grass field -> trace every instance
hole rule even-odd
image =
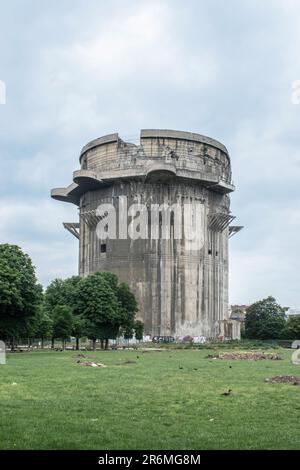
[[[7,365],[0,367],[0,449],[9,449],[204,449],[300,449],[300,387],[286,384],[272,384],[264,382],[265,378],[277,375],[300,375],[300,366],[291,364],[291,351],[277,350],[285,359],[281,361],[243,361],[213,360],[205,358],[211,350],[173,350],[146,352],[124,351],[87,353],[108,366],[104,369],[80,366],[76,361],[76,352],[38,352],[18,354],[8,354]],[[229,397],[221,394],[230,388],[234,391]],[[137,361],[133,364],[119,365],[127,360]]]

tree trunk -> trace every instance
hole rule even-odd
[[[44,349],[44,338],[41,338],[41,349]]]
[[[105,339],[105,350],[107,350],[108,349],[109,339]]]
[[[14,337],[12,337],[11,340],[11,351],[14,351],[15,350]]]
[[[102,339],[100,340],[101,348],[102,349],[104,349],[104,340]]]
[[[79,350],[79,342],[80,338],[78,337],[76,337],[76,350]]]
[[[92,342],[93,347],[93,351],[95,351],[96,347],[96,339],[93,339]]]
[[[53,337],[51,340],[51,348],[54,349],[54,343],[55,339]]]

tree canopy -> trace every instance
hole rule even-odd
[[[115,338],[118,334],[120,325],[122,321],[122,315],[120,303],[118,300],[116,290],[118,283],[116,276],[107,273],[95,273],[81,279],[78,294],[78,308],[87,321],[88,336],[95,341],[96,339],[107,340],[111,338]]]
[[[260,301],[256,302],[247,308],[245,320],[245,337],[251,339],[277,339],[281,337],[284,329],[286,320],[285,319],[287,308],[280,306],[273,297],[270,296]]]
[[[141,332],[141,325],[135,323],[135,317],[138,310],[138,305],[134,295],[126,283],[119,283],[117,276],[109,272],[99,272],[91,274],[84,278],[74,276],[67,279],[56,279],[49,284],[44,295],[42,288],[37,282],[35,271],[30,258],[17,246],[4,244],[0,246],[0,337],[6,340],[29,338],[47,339],[52,338],[52,345],[55,339],[59,339],[65,342],[69,337],[74,336],[78,347],[80,338],[86,336],[95,342],[98,338],[107,345],[109,339],[113,339],[123,333],[130,338],[137,325],[137,331]]]
[[[71,308],[66,305],[57,305],[53,311],[53,338],[57,338],[62,340],[64,346],[66,340],[70,338],[72,331],[74,322],[72,313]]]
[[[135,336],[138,341],[141,341],[143,339],[144,327],[144,323],[141,321],[140,320],[136,320],[134,324]]]
[[[300,339],[300,315],[289,315],[284,329],[284,337],[287,339]]]
[[[66,279],[56,279],[51,282],[47,288],[45,294],[45,307],[49,314],[50,314],[57,305],[66,305],[70,307],[73,313],[77,313],[77,292],[79,284],[81,278],[78,276],[73,276]]]
[[[0,334],[4,339],[30,336],[33,320],[39,309],[42,299],[42,287],[37,282],[35,271],[29,256],[22,251],[18,246],[6,244],[0,244]]]
[[[105,342],[107,348],[108,339],[114,339],[122,332],[130,336],[134,325],[135,316],[138,310],[138,305],[134,295],[130,290],[128,285],[124,283],[119,283],[116,275],[108,272],[98,272],[81,279],[77,295],[77,308],[87,321],[87,328],[88,336],[95,341],[97,338]]]

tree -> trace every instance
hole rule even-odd
[[[52,337],[53,333],[53,321],[51,317],[49,316],[44,307],[45,306],[42,306],[37,316],[36,315],[36,320],[34,330],[34,336],[37,338],[41,339],[41,346],[43,349],[44,345],[44,341],[45,339],[49,339]]]
[[[129,340],[132,339],[134,334],[133,325],[128,325],[122,328],[121,329],[121,334],[123,335],[124,339],[128,341],[128,348],[129,346]]]
[[[115,277],[106,275],[109,273],[101,273],[97,272],[89,275],[81,280],[79,286],[77,307],[81,312],[87,322],[87,328],[88,336],[93,342],[93,350],[95,347],[96,339],[100,339],[103,345],[104,340],[106,349],[108,346],[108,339],[117,337],[122,318],[120,306],[117,296],[114,290],[115,284]]]
[[[101,339],[101,347],[105,342],[105,348],[108,348],[108,339],[114,339],[120,334],[120,328],[125,329],[129,336],[133,334],[134,319],[138,308],[136,300],[128,285],[124,283],[119,284],[117,276],[108,272],[90,274],[90,275],[81,280],[78,291],[77,309],[82,313],[87,320],[88,324],[89,337],[93,340],[93,346],[94,348],[96,339]]]
[[[58,306],[67,306],[71,311],[73,315],[73,328],[72,333],[76,338],[76,349],[79,349],[79,340],[85,333],[85,323],[78,310],[78,303],[77,305],[79,283],[81,279],[79,276],[74,276],[64,280],[62,279],[56,279],[50,283],[46,290],[45,297],[45,309],[51,319],[53,317],[53,313]],[[54,346],[54,336],[52,339],[52,349]]]
[[[300,315],[289,315],[287,320],[283,334],[283,336],[287,339],[300,339]]]
[[[280,338],[284,329],[286,320],[285,319],[287,308],[280,306],[272,296],[257,302],[248,307],[246,311],[245,324],[245,337],[251,339],[273,339]]]
[[[117,297],[120,303],[122,319],[121,320],[121,326],[128,332],[134,328],[134,324],[135,316],[138,310],[138,304],[134,295],[131,291],[129,287],[126,283],[120,283],[117,287]]]
[[[80,338],[81,338],[86,335],[88,330],[87,323],[83,316],[79,315],[73,315],[73,323],[72,334],[76,339],[76,350],[79,350],[79,346]]]
[[[118,277],[114,274],[110,272],[101,272],[101,275],[103,279],[107,281],[114,292],[117,292],[118,288],[119,280],[118,282]]]
[[[76,307],[77,303],[76,304],[78,286],[81,279],[79,276],[74,276],[64,280],[62,279],[56,279],[50,283],[46,290],[45,297],[45,306],[49,314],[51,315],[54,308],[58,305],[68,305],[72,309],[73,313],[77,313]]]
[[[142,321],[138,320],[136,320],[134,324],[135,336],[138,341],[141,341],[143,338],[144,329],[144,325]]]
[[[134,295],[131,291],[129,287],[126,283],[120,283],[117,289],[117,296],[120,303],[121,309],[121,316],[122,314],[121,325],[122,333],[125,339],[127,339],[129,345],[129,340],[133,338],[135,325],[135,316],[138,310],[138,304]]]
[[[74,322],[72,313],[71,308],[65,305],[58,305],[54,308],[53,315],[53,340],[57,338],[61,340],[63,349],[65,349],[67,339],[69,339],[72,333],[73,325]]]
[[[0,335],[3,339],[10,340],[12,349],[14,348],[15,340],[22,337],[27,337],[31,327],[30,327],[42,301],[42,288],[37,282],[35,271],[30,258],[26,253],[25,255],[18,246],[6,244],[0,245]]]

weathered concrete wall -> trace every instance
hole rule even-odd
[[[218,195],[196,185],[186,184],[173,184],[142,183],[136,182],[116,184],[110,187],[86,193],[82,198],[81,207],[82,214],[95,210],[102,203],[114,203],[118,220],[119,214],[119,196],[128,196],[128,205],[138,202],[144,204],[169,204],[201,201],[203,205],[202,229],[204,237],[204,246],[199,250],[190,250],[189,241],[184,239],[180,240],[173,239],[174,225],[171,225],[171,240],[107,240],[107,253],[101,253],[101,245],[96,234],[96,224],[92,221],[87,225],[85,217],[81,217],[81,253],[80,274],[85,275],[98,271],[111,271],[118,275],[121,280],[129,282],[139,301],[141,317],[145,323],[145,334],[170,335],[216,336],[219,332],[219,321],[224,319],[227,310],[228,270],[228,233],[227,229],[222,233],[214,232],[208,229],[208,212],[215,212],[223,201],[224,196]],[[152,227],[149,220],[149,234]]]
[[[74,185],[53,191],[53,197],[78,204],[80,208],[80,243],[79,272],[84,276],[95,271],[110,271],[116,273],[120,279],[129,283],[137,296],[140,308],[139,317],[145,322],[145,334],[165,336],[184,335],[214,337],[221,333],[221,322],[228,317],[228,225],[230,220],[229,193],[234,190],[231,180],[230,160],[226,148],[215,140],[195,134],[162,130],[147,130],[141,132],[140,146],[124,142],[115,133],[92,141],[80,152],[81,170],[74,173]],[[110,203],[114,205],[118,217],[120,196],[128,198],[128,207],[133,203],[152,204],[173,204],[198,203],[202,205],[201,233],[204,243],[200,249],[190,250],[189,241],[184,238],[180,240],[174,238],[174,222],[170,226],[170,240],[131,240],[109,239],[105,241],[107,252],[101,252],[101,243],[96,234],[97,218],[94,213],[101,203]],[[152,229],[149,221],[149,234]]]

